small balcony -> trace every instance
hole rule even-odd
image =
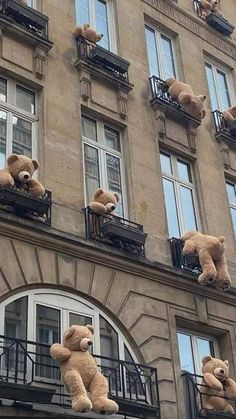
[[[132,252],[145,257],[145,245],[147,234],[143,232],[143,226],[120,217],[114,215],[110,216],[100,215],[96,214],[88,207],[84,209],[83,208],[85,219],[86,238],[89,239],[98,240],[111,245],[115,246],[124,250]]]
[[[201,384],[203,376],[191,374],[185,371],[182,375],[185,393],[185,402],[187,417],[189,419],[236,419],[236,414],[230,413],[221,412],[216,410],[211,409],[205,409],[203,406],[203,401],[202,397],[206,391],[207,386],[205,384]],[[231,404],[236,413],[236,405],[235,401],[226,397],[222,396],[223,399],[227,400],[229,404]]]
[[[232,34],[234,30],[234,26],[229,23],[224,17],[219,16],[213,12],[210,11],[209,13],[205,15],[202,8],[200,0],[193,0],[194,6],[196,11],[199,18],[206,21],[208,25],[209,25],[219,32],[226,36],[230,36]]]
[[[70,409],[71,405],[70,398],[64,387],[60,379],[60,371],[58,363],[50,357],[50,345],[4,336],[0,336],[0,399],[5,399],[28,403],[38,403],[51,406],[55,405]],[[143,419],[149,417],[160,418],[157,373],[156,369],[148,366],[101,356],[93,355],[99,368],[108,381],[109,387],[109,397],[116,401],[119,405],[119,415],[126,417],[134,417]]]
[[[232,145],[236,146],[236,120],[231,122],[226,122],[223,116],[223,113],[218,110],[216,110],[212,112],[213,116],[216,133],[216,139],[219,141],[224,141]]]
[[[0,186],[0,209],[14,214],[20,217],[31,219],[35,221],[41,222],[48,225],[51,225],[51,192],[46,190],[46,191],[43,197],[36,197],[25,191],[23,191],[15,186],[13,188]]]
[[[174,268],[175,267],[184,270],[190,273],[195,275],[199,275],[202,271],[199,261],[199,259],[196,255],[192,254],[187,255],[183,257],[182,251],[184,246],[184,242],[180,239],[172,237],[170,240],[170,244],[172,263]]]

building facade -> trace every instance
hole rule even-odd
[[[16,0],[2,0],[0,18],[0,106],[1,168],[5,167],[6,157],[13,153],[26,155],[39,160],[38,178],[47,188],[46,199],[33,200],[23,192],[3,190],[0,200],[0,314],[1,344],[0,416],[50,416],[72,417],[69,398],[64,392],[57,365],[50,359],[48,347],[53,343],[60,341],[65,330],[72,324],[93,324],[95,328],[93,352],[109,382],[111,396],[120,404],[119,417],[193,419],[204,417],[197,398],[197,375],[201,375],[201,358],[210,355],[229,360],[231,377],[236,378],[236,265],[234,259],[236,255],[236,143],[235,132],[223,123],[222,111],[236,104],[236,30],[236,0],[221,0],[219,7],[225,19],[211,14],[205,18],[198,0],[31,0],[27,6]],[[201,286],[197,281],[198,267],[184,260],[181,253],[181,235],[188,230],[197,230],[217,236],[225,235],[227,245],[226,255],[232,282],[232,288],[225,293],[212,286]],[[192,117],[167,95],[165,79],[174,77],[191,85],[196,94],[206,96],[206,117],[201,121]],[[92,215],[87,207],[95,190],[100,187],[119,193],[120,199],[116,214],[120,219],[107,227],[105,218]],[[83,38],[73,39],[73,28],[88,22],[103,34],[102,41],[96,45]]]

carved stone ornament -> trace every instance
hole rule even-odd
[[[231,167],[229,151],[229,149],[228,145],[222,142],[220,145],[220,149],[221,153],[222,161],[225,168],[228,169]]]
[[[37,78],[42,79],[45,75],[45,67],[46,55],[45,51],[38,47],[37,47],[34,52],[33,56],[34,60],[34,71]]]

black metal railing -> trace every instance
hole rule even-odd
[[[89,62],[105,70],[115,76],[127,82],[128,82],[128,70],[130,63],[126,60],[122,58],[108,50],[90,41],[86,38],[80,35],[76,40],[77,44],[78,58],[85,61]]]
[[[194,7],[197,13],[198,17],[204,20],[205,20],[205,15],[204,17],[203,9],[201,5],[201,1],[199,0],[193,0]]]
[[[204,397],[207,393],[207,385],[203,381],[203,377],[200,375],[191,374],[187,372],[183,372],[182,376],[183,380],[184,387],[185,393],[185,402],[187,418],[190,419],[232,419],[236,419],[236,414],[230,413],[226,413],[211,409],[206,409],[204,406]],[[229,403],[233,408],[235,412],[236,405],[235,400],[228,398],[222,391],[222,396],[216,396],[220,397]]]
[[[191,254],[184,256],[183,257],[182,251],[184,246],[184,242],[181,239],[173,237],[168,241],[170,241],[170,245],[172,261],[173,266],[182,269],[191,273],[197,275],[202,272],[198,257],[195,255]]]
[[[115,246],[119,248],[127,250],[143,256],[145,256],[145,243],[147,234],[143,232],[143,226],[129,220],[113,215],[100,215],[96,214],[88,207],[83,209],[85,217],[85,222],[86,238],[91,239],[102,241]]]
[[[197,13],[198,17],[205,21],[213,28],[226,36],[230,36],[233,32],[234,30],[234,26],[229,23],[224,17],[210,10],[206,11],[202,6],[200,0],[193,0],[194,7]]]
[[[149,80],[150,80],[151,91],[153,100],[158,99],[162,102],[163,102],[174,107],[179,110],[183,112],[185,112],[183,107],[178,101],[173,99],[169,94],[168,91],[168,87],[165,82],[161,79],[155,76],[151,76]]]
[[[236,140],[236,120],[227,122],[225,120],[222,112],[218,110],[214,110],[212,113],[216,132],[216,136],[222,135],[234,141]]]
[[[49,403],[70,408],[71,404],[69,395],[65,390],[63,384],[60,379],[60,371],[58,363],[50,357],[50,346],[45,344],[4,336],[0,336],[0,398],[10,399],[18,401],[32,402]],[[148,416],[154,416],[159,418],[159,403],[157,373],[157,369],[144,365],[96,355],[93,355],[103,375],[107,378],[109,386],[109,395],[112,399],[116,400],[120,408],[119,413],[128,416],[134,416],[140,418],[145,418]],[[50,402],[44,395],[49,392]]]

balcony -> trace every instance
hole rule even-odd
[[[191,374],[187,372],[183,372],[182,376],[184,384],[187,419],[235,419],[236,419],[236,414],[220,412],[215,410],[203,408],[203,404],[202,395],[205,393],[206,385],[201,384],[203,376]],[[226,397],[221,397],[227,400],[233,407],[236,412],[235,405],[235,401],[230,399]]]
[[[29,193],[20,189],[15,186],[13,188],[0,186],[0,209],[9,212],[13,213],[20,217],[31,219],[37,221],[45,223],[43,224],[51,225],[51,191],[46,191],[44,196],[40,198],[33,196]]]
[[[86,238],[91,239],[98,240],[104,242],[122,249],[128,251],[135,253],[142,256],[145,256],[145,243],[147,234],[143,232],[143,226],[120,217],[114,216],[104,216],[96,214],[88,207],[83,209],[85,217]]]
[[[55,405],[70,409],[71,405],[69,396],[60,380],[60,371],[57,362],[50,357],[49,345],[4,336],[0,336],[0,399],[7,399],[27,403],[38,403],[46,405]],[[98,366],[103,374],[107,378],[109,386],[109,396],[119,404],[119,414],[128,417],[144,418],[151,417],[160,418],[157,373],[156,369],[148,366],[135,363],[118,360],[111,358],[94,355]]]
[[[199,275],[202,272],[198,257],[197,256],[193,254],[188,254],[190,255],[183,256],[182,251],[184,246],[184,242],[181,240],[177,238],[172,237],[170,240],[170,245],[172,262],[173,266],[177,268],[182,269],[195,275]]]
[[[224,141],[229,144],[232,145],[236,146],[236,120],[231,122],[226,123],[225,119],[224,121],[223,113],[217,110],[216,110],[212,112],[213,116],[216,133],[216,139],[219,141]]]
[[[213,12],[210,11],[208,14],[204,15],[203,10],[201,6],[201,1],[199,0],[193,0],[194,5],[197,12],[198,17],[206,21],[208,25],[209,25],[219,32],[226,36],[230,36],[233,32],[234,30],[234,26],[229,23],[224,17],[219,16]]]

